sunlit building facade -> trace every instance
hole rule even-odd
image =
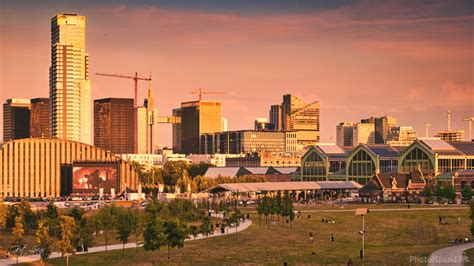
[[[51,137],[51,125],[50,114],[51,110],[50,103],[50,98],[35,98],[31,99],[30,122],[30,137],[34,138],[39,137]]]
[[[138,174],[132,165],[113,154],[102,149],[83,143],[68,140],[45,138],[30,138],[11,141],[2,144],[0,151],[0,198],[5,197],[58,197],[63,195],[67,192],[64,188],[64,178],[71,169],[72,165],[77,162],[102,162],[115,164],[117,168],[119,184],[116,192],[123,191],[126,187],[136,190],[138,185]]]
[[[350,151],[350,148],[344,148],[334,145],[317,145],[312,147],[305,153],[301,159],[301,168],[300,175],[301,173],[300,181],[329,181],[346,180],[346,175],[345,173],[347,156]]]
[[[51,19],[51,65],[49,70],[50,76],[51,130],[52,137],[57,138],[83,142],[83,143],[92,144],[92,112],[91,91],[89,75],[88,55],[85,48],[85,31],[86,17],[75,14],[59,14]]]

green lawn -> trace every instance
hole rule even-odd
[[[188,242],[183,249],[172,250],[171,264],[200,265],[212,265],[252,263],[282,265],[284,261],[293,264],[344,264],[351,257],[357,264],[361,263],[358,257],[361,244],[361,238],[358,232],[361,228],[362,219],[351,212],[331,213],[313,213],[309,220],[306,213],[301,219],[297,220],[291,229],[285,224],[283,228],[279,222],[268,229],[265,225],[260,226],[258,218],[254,213],[251,217],[254,223],[250,228],[235,235]],[[467,209],[459,210],[447,210],[375,212],[366,215],[366,263],[373,265],[408,265],[410,256],[428,256],[434,250],[448,245],[454,238],[467,236],[470,222]],[[71,265],[142,265],[151,264],[151,253],[139,248],[127,250],[123,259],[121,250],[75,256],[70,257]],[[160,264],[167,264],[166,252],[164,248],[155,254],[155,259]],[[46,262],[50,265],[65,265],[65,261],[58,259],[53,259]],[[315,243],[311,246],[308,241],[310,231],[315,235]],[[438,216],[445,216],[446,225],[438,225]],[[335,224],[320,223],[323,218],[335,220]],[[333,231],[335,235],[335,243],[330,242],[330,235]],[[457,217],[461,217],[461,223],[457,224]]]

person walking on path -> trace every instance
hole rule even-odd
[[[334,233],[331,233],[330,240],[331,238],[331,242],[334,242],[335,238]]]
[[[311,231],[309,234],[309,244],[313,244],[314,242],[313,234]]]

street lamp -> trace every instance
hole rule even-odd
[[[357,208],[355,212],[355,215],[358,216],[362,216],[362,230],[358,232],[362,237],[362,248],[360,254],[360,256],[362,260],[362,265],[364,265],[365,257],[365,215],[369,213],[369,209],[367,208]]]

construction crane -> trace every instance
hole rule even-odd
[[[429,129],[431,126],[431,124],[427,123],[425,125],[425,137],[429,137]]]
[[[302,107],[297,109],[290,113],[292,114],[289,115],[292,115],[300,111],[302,111],[309,107],[310,107],[318,102],[319,101],[314,101]]]
[[[113,77],[120,78],[133,79],[134,81],[134,107],[136,108],[138,105],[137,95],[138,93],[138,81],[140,80],[147,81],[150,83],[152,79],[150,74],[148,78],[140,76],[139,76],[137,72],[136,71],[134,76],[133,76],[117,74],[95,73],[97,74],[95,75]]]
[[[225,94],[224,92],[210,91],[203,91],[200,87],[198,90],[192,91],[191,90],[191,94],[198,94],[199,98],[199,101],[203,100],[202,99],[202,95],[213,94]]]
[[[469,137],[468,141],[471,141],[472,139],[472,121],[474,121],[474,117],[465,117],[463,120],[463,121],[468,122],[468,131]]]
[[[133,122],[134,132],[134,152],[137,152],[138,148],[138,126],[137,118],[138,96],[138,82],[139,80],[148,81],[149,86],[151,86],[151,80],[152,82],[151,73],[148,78],[140,76],[139,76],[137,72],[136,71],[134,76],[133,76],[118,74],[116,74],[96,73],[96,75],[103,76],[119,78],[131,79],[134,80],[134,118]]]

